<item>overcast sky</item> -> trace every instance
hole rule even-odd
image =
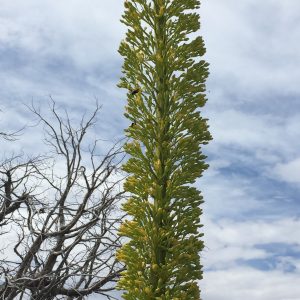
[[[203,218],[206,246],[201,258],[205,269],[204,281],[200,282],[203,300],[300,300],[300,118],[300,0],[203,0],[201,10],[202,28],[200,34],[204,36],[207,49],[206,59],[210,64],[210,76],[208,82],[208,102],[202,113],[208,118],[214,140],[205,148],[210,168],[197,183],[205,198]],[[126,100],[124,91],[117,89],[116,85],[121,74],[122,59],[117,52],[119,42],[124,36],[125,29],[119,22],[123,7],[122,0],[68,0],[63,1],[43,0],[0,0],[0,115],[1,130],[12,130],[34,123],[24,104],[34,102],[44,106],[50,95],[62,106],[79,116],[84,111],[93,109],[96,97],[103,106],[97,130],[98,138],[117,139],[123,135],[123,130],[128,124],[123,115]],[[44,147],[38,134],[34,134],[28,129],[18,143],[6,143],[1,153],[24,150],[30,152],[43,151]]]

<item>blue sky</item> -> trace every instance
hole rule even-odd
[[[201,10],[202,28],[200,34],[204,36],[207,49],[206,59],[210,64],[210,76],[208,80],[208,102],[202,113],[208,118],[214,140],[204,149],[211,167],[197,183],[205,198],[203,218],[206,246],[201,258],[205,268],[204,280],[200,283],[204,300],[300,300],[300,100],[300,67],[300,0],[240,0],[203,0]],[[117,52],[119,42],[124,36],[125,29],[119,22],[123,8],[122,1],[90,0],[54,1],[46,0],[9,1],[0,0],[0,107],[3,111],[0,115],[0,129],[11,130],[34,123],[24,105],[35,101],[43,106],[50,95],[61,105],[79,115],[82,111],[93,109],[96,97],[103,106],[96,134],[101,138],[118,139],[129,122],[123,118],[123,109],[126,101],[124,92],[115,87],[121,74],[122,59]],[[45,150],[39,135],[33,128],[26,130],[18,143],[5,144],[5,153],[21,151],[36,152]]]

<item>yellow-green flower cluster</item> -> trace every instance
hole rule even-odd
[[[193,39],[189,36],[200,28],[199,16],[196,12],[200,4],[198,0],[126,0],[122,21],[128,28],[125,40],[121,42],[119,52],[124,57],[123,74],[119,86],[128,90],[128,99],[125,115],[133,124],[125,131],[130,140],[125,146],[125,151],[131,156],[123,168],[129,175],[124,185],[125,190],[132,195],[122,208],[131,216],[130,220],[125,221],[120,228],[120,235],[127,237],[127,243],[122,246],[117,257],[119,261],[124,262],[127,268],[117,286],[124,291],[123,298],[129,300],[175,300],[196,300],[201,298],[197,281],[203,277],[199,254],[203,247],[200,230],[201,205],[203,201],[200,192],[192,185],[207,167],[204,161],[205,157],[201,152],[202,145],[207,144],[211,137],[208,131],[207,120],[201,117],[200,108],[204,106],[206,100],[205,91],[205,81],[208,75],[208,64],[200,58],[206,53],[203,41],[199,36]]]

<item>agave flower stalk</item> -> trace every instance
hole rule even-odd
[[[201,116],[200,110],[206,102],[205,83],[208,73],[208,65],[201,57],[206,53],[202,38],[194,34],[200,27],[198,11],[200,3],[198,0],[127,0],[125,4],[125,12],[121,19],[128,29],[125,40],[121,42],[119,52],[124,57],[123,74],[119,86],[128,90],[128,100],[125,115],[132,123],[126,131],[130,140],[124,147],[130,156],[123,169],[130,174],[124,185],[125,190],[132,196],[122,207],[131,217],[120,227],[120,235],[127,238],[117,256],[127,267],[118,284],[119,288],[125,290],[123,298],[128,300],[145,299],[169,300],[200,299],[200,291],[197,283],[202,277],[202,268],[199,253],[203,248],[200,217],[202,212],[200,206],[203,202],[201,194],[193,184],[207,167],[201,147],[211,139],[206,119]]]

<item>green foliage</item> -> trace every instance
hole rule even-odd
[[[201,212],[200,205],[203,201],[201,194],[195,187],[191,186],[207,167],[204,161],[205,157],[201,152],[201,146],[211,139],[206,121],[201,117],[200,109],[205,103],[205,81],[208,75],[208,64],[200,58],[206,53],[203,40],[199,37],[192,39],[190,34],[200,29],[199,16],[194,10],[199,8],[200,2],[196,0],[127,0],[125,4],[125,12],[121,20],[128,28],[125,40],[121,42],[119,52],[124,57],[123,74],[119,86],[128,90],[128,102],[125,115],[133,124],[125,131],[130,138],[124,149],[131,157],[124,166],[124,170],[130,174],[124,185],[125,190],[132,195],[123,208],[132,218],[124,222],[120,229],[120,235],[127,237],[128,241],[118,252],[118,259],[126,264],[127,269],[122,275],[117,287],[126,290],[122,298],[129,300],[144,299],[170,300],[189,299],[200,300],[200,292],[196,282],[203,277],[199,253],[204,247],[199,233]]]

